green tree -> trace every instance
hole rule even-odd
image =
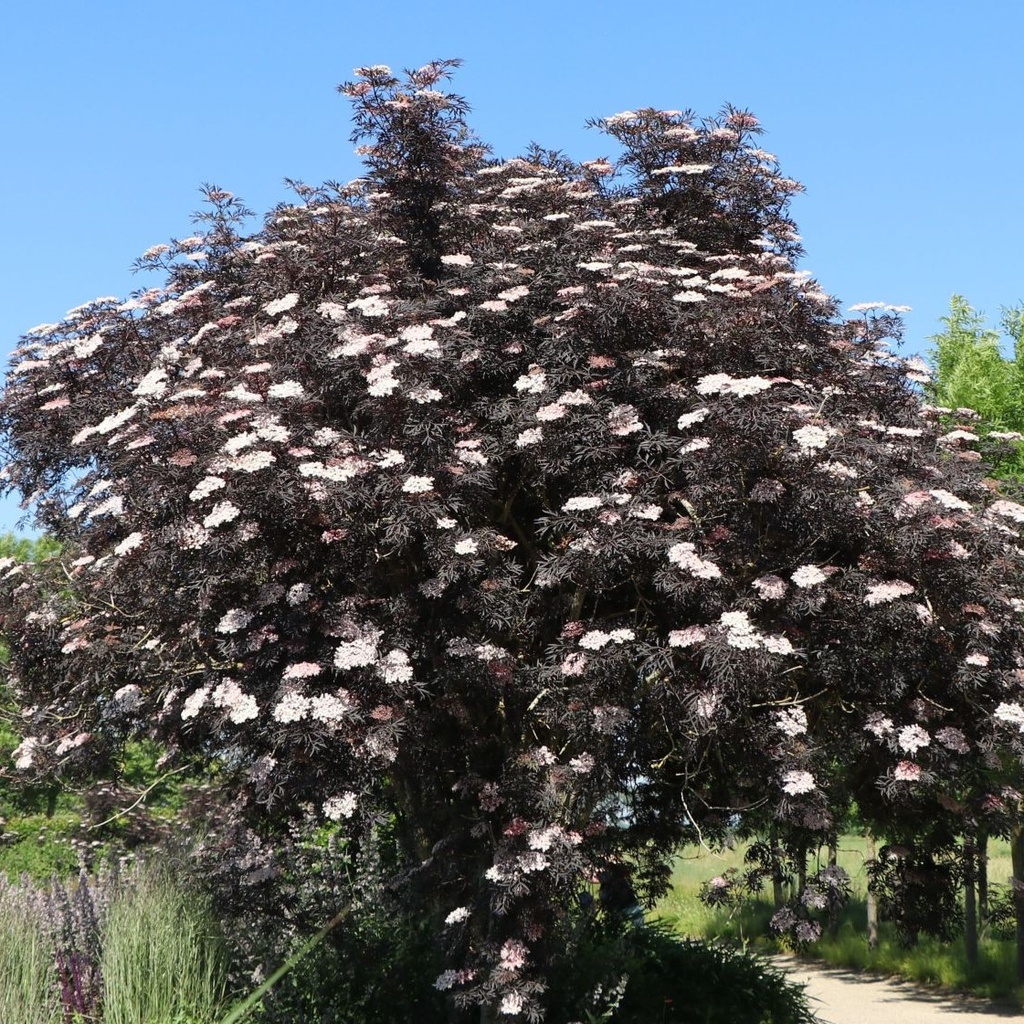
[[[962,296],[953,295],[949,315],[941,319],[945,329],[932,337],[931,358],[936,377],[928,389],[929,397],[939,406],[949,410],[950,421],[970,419],[969,411],[981,418],[975,421],[981,442],[981,453],[991,462],[998,477],[1005,481],[1024,482],[1024,445],[1018,443],[1024,432],[1024,305],[1003,310],[999,331],[987,326],[984,315],[976,311]],[[1012,358],[1004,354],[1003,335],[1012,341]]]

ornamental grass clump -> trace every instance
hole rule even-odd
[[[63,1018],[54,958],[54,944],[39,893],[27,884],[12,884],[0,875],[0,1020],[14,1024],[58,1024]]]
[[[247,234],[245,206],[216,186],[193,234],[149,249],[139,264],[163,279],[128,298],[98,298],[24,335],[0,398],[9,485],[34,501],[41,525],[62,543],[60,556],[32,567],[0,559],[0,616],[25,731],[14,760],[24,775],[102,773],[118,745],[141,735],[166,745],[168,763],[216,760],[236,817],[262,836],[262,847],[224,848],[243,873],[260,873],[280,838],[327,827],[357,850],[374,825],[387,824],[394,844],[388,884],[431,929],[446,964],[433,981],[453,1013],[540,1020],[553,963],[572,955],[572,916],[591,879],[625,866],[641,903],[661,893],[679,843],[774,821],[823,838],[852,798],[871,820],[944,820],[955,833],[987,804],[972,797],[1018,768],[1024,741],[1022,506],[994,496],[967,432],[945,432],[920,398],[921,367],[885,347],[899,331],[898,309],[870,305],[851,319],[797,264],[802,251],[787,204],[799,187],[760,146],[757,119],[734,107],[703,121],[688,111],[637,109],[594,121],[614,156],[580,163],[541,148],[498,160],[469,128],[466,101],[445,89],[456,62],[436,62],[400,75],[373,65],[345,85],[366,170],[348,185],[305,186]]]
[[[222,943],[207,902],[195,891],[187,890],[164,871],[149,867],[138,873],[130,885],[123,886],[109,903],[100,965],[104,992],[102,1021],[106,1024],[136,1024],[140,1022],[213,1021],[224,1002],[227,967]]]

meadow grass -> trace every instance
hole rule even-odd
[[[187,892],[167,874],[149,866],[114,898],[108,910],[101,960],[104,989],[103,1024],[138,1024],[142,1022],[207,1022],[215,1019],[224,1002],[226,971],[225,955],[209,907],[198,895]]]
[[[3,897],[0,901],[0,1021],[11,1024],[56,1024],[62,1017],[57,990],[52,939],[46,934],[40,915],[14,887],[0,891]]]
[[[854,896],[840,917],[835,935],[826,934],[808,948],[807,955],[833,965],[903,977],[924,984],[977,994],[991,999],[1024,1005],[1024,989],[1016,981],[1015,946],[1013,940],[987,937],[980,940],[978,963],[969,968],[962,937],[947,943],[923,935],[912,949],[902,948],[890,922],[880,923],[878,947],[869,950],[866,939],[867,841],[861,836],[849,835],[840,840],[838,862],[850,875]],[[734,909],[704,907],[698,898],[701,883],[732,868],[743,868],[744,844],[729,849],[688,848],[677,857],[672,874],[672,889],[656,907],[654,916],[666,922],[682,935],[752,946],[766,952],[783,952],[787,947],[768,936],[768,925],[774,910],[769,894],[750,898]],[[989,850],[989,883],[1007,884],[1012,873],[1008,845],[993,840]],[[808,872],[816,870],[812,859]]]
[[[223,1004],[225,974],[224,952],[208,905],[200,896],[184,892],[179,884],[158,868],[148,867],[114,898],[108,911],[100,967],[103,983],[103,1024],[136,1024],[140,1021],[213,1021]]]

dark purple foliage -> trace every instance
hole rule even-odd
[[[438,927],[452,964],[436,986],[508,1016],[541,1016],[545,973],[585,881],[626,856],[641,900],[658,892],[678,843],[724,829],[737,813],[821,833],[853,795],[874,814],[942,815],[999,750],[1016,758],[1021,730],[1021,506],[996,498],[964,435],[945,435],[919,398],[920,371],[885,348],[899,321],[887,308],[842,321],[834,301],[795,267],[800,251],[786,202],[798,188],[757,145],[757,120],[741,110],[700,122],[691,113],[639,110],[596,121],[621,157],[578,164],[544,150],[497,162],[466,127],[464,101],[441,90],[450,61],[396,77],[387,68],[363,68],[349,85],[367,174],[349,185],[303,186],[251,236],[241,235],[242,205],[215,187],[196,236],[152,248],[141,262],[167,280],[127,300],[99,299],[25,335],[0,402],[10,484],[30,499],[66,554],[37,568],[3,564],[2,620],[30,733],[14,756],[24,771],[94,772],[128,736],[155,736],[175,758],[214,758],[252,822],[326,822],[356,839],[367,820],[393,825],[398,875]]]

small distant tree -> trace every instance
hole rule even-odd
[[[239,200],[213,186],[197,234],[149,250],[141,262],[167,280],[126,300],[99,298],[24,336],[0,402],[11,486],[34,498],[41,523],[66,546],[59,566],[0,563],[2,625],[12,639],[12,683],[33,727],[14,754],[22,771],[80,771],[132,736],[153,736],[175,757],[215,757],[243,815],[265,832],[327,823],[358,848],[366,824],[385,824],[396,845],[391,886],[433,924],[449,964],[435,981],[458,1013],[541,1019],[550,965],[571,960],[581,891],[604,871],[626,871],[641,902],[664,888],[669,858],[681,842],[722,831],[739,815],[827,834],[836,804],[933,815],[998,740],[1016,756],[1022,747],[1020,506],[992,495],[965,445],[921,409],[914,366],[889,355],[881,342],[900,331],[896,310],[874,307],[844,322],[831,299],[795,266],[801,250],[786,205],[798,187],[758,145],[755,117],[730,107],[716,118],[643,108],[595,121],[619,156],[580,163],[540,149],[497,161],[467,127],[465,101],[443,89],[455,62],[438,62],[399,76],[377,65],[341,88],[352,99],[365,176],[347,185],[304,186],[248,237]]]
[[[1024,481],[1024,446],[1019,443],[1024,437],[1024,307],[1005,308],[1000,322],[1001,332],[987,326],[983,315],[975,311],[962,296],[954,295],[951,300],[949,316],[941,318],[945,329],[932,337],[933,347],[930,355],[936,374],[927,391],[935,404],[943,408],[950,424],[955,425],[957,411],[968,416],[967,426],[975,421],[983,446],[981,450],[992,464],[996,475],[1005,482],[1019,484]],[[1009,339],[1012,350],[1004,342]]]

